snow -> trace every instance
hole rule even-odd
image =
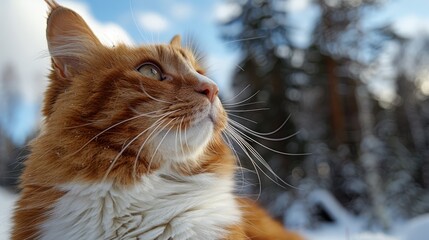
[[[337,220],[338,224],[347,228],[358,225],[351,215],[346,211],[343,207],[330,193],[325,190],[324,190],[318,189],[320,190],[314,190],[309,197],[309,201],[320,204],[321,206],[325,208],[332,217]]]
[[[426,214],[419,216],[407,222],[405,225],[397,234],[400,238],[400,239],[407,240],[426,240],[428,239],[429,231],[429,214]]]
[[[389,233],[377,232],[368,232],[359,226],[364,226],[364,223],[357,220],[353,224],[348,227],[345,227],[340,224],[334,224],[321,227],[315,230],[304,230],[298,231],[303,234],[307,240],[427,240],[429,233],[429,214],[425,214],[408,221],[408,222],[401,224],[397,223]]]
[[[307,232],[303,233],[306,238],[306,239],[313,240],[409,240],[407,239],[402,239],[391,236],[381,233],[359,233],[353,234],[349,233],[346,231],[341,231],[340,232],[338,228],[333,227],[328,229],[320,230],[311,233]]]
[[[17,196],[1,188],[0,189],[0,240],[5,240],[9,239],[9,232],[11,224],[10,218],[11,218],[13,206]]]
[[[307,204],[304,204],[300,201],[295,202],[287,211],[289,218],[285,219],[286,225],[295,227],[297,231],[304,235],[309,240],[427,240],[429,233],[429,214],[419,216],[406,222],[397,222],[388,233],[384,233],[380,230],[371,232],[368,231],[368,219],[355,216],[351,214],[327,191],[319,189],[313,191],[306,198]],[[307,219],[312,218],[308,209],[316,205],[321,206],[334,221],[331,223],[322,223],[314,229],[309,229],[306,223],[303,219]]]
[[[389,234],[378,232],[369,232],[363,228],[364,224],[363,220],[352,216],[348,213],[341,206],[337,205],[336,200],[331,198],[328,192],[316,191],[309,197],[310,201],[323,202],[324,205],[328,206],[333,215],[338,217],[340,221],[334,224],[328,224],[320,226],[316,229],[298,229],[297,231],[304,235],[306,239],[311,240],[427,240],[429,233],[429,214],[422,215],[401,224],[397,224]],[[11,225],[11,221],[10,220],[14,203],[17,198],[17,196],[5,190],[0,188],[0,240],[5,240],[9,239],[9,232]],[[295,209],[298,211],[302,211],[302,207]]]

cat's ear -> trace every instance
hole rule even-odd
[[[174,46],[180,47],[181,45],[181,36],[179,35],[175,35],[170,42],[171,45]]]
[[[102,46],[100,42],[80,15],[69,9],[59,5],[54,1],[47,1],[51,10],[47,22],[47,33],[46,31],[49,51],[51,56],[54,69],[61,77],[66,78],[70,77],[73,71],[77,71],[83,66],[85,57],[90,52],[100,46]]]

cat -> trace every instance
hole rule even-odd
[[[35,239],[115,239],[174,240],[197,239],[201,240],[280,239],[294,240],[303,239],[297,234],[286,230],[253,201],[234,195],[234,172],[236,168],[236,158],[220,134],[227,126],[227,115],[218,97],[218,86],[206,76],[204,67],[189,49],[182,46],[180,36],[176,35],[169,44],[145,45],[136,48],[123,45],[108,47],[102,45],[84,20],[75,12],[58,4],[53,0],[46,0],[50,8],[46,33],[52,67],[42,109],[44,124],[38,137],[31,142],[31,153],[25,164],[25,169],[21,177],[21,194],[14,210],[12,240]]]

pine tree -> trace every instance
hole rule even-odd
[[[247,102],[261,102],[265,104],[253,104],[228,110],[231,118],[256,131],[264,133],[271,132],[284,123],[288,119],[287,123],[268,137],[273,138],[281,138],[295,134],[297,130],[293,120],[297,105],[297,94],[300,94],[292,76],[294,69],[291,62],[293,56],[298,54],[290,39],[290,28],[287,24],[287,15],[285,10],[278,8],[279,3],[284,2],[279,0],[251,0],[241,2],[242,13],[227,22],[222,27],[224,38],[228,41],[234,41],[240,50],[241,58],[239,65],[242,70],[236,72],[233,78],[233,88],[236,93],[245,90],[234,102],[237,102],[258,93]],[[276,153],[251,141],[250,142],[271,166],[276,174],[282,179],[287,181],[288,177],[293,169],[300,163],[302,156],[289,156]],[[277,151],[294,154],[304,152],[304,144],[297,136],[283,141],[271,141],[256,137],[257,141],[264,145]],[[271,179],[263,177],[262,170],[256,169],[262,177],[262,189],[261,200],[266,204],[272,203],[275,199],[284,189],[276,186],[275,177],[262,167]],[[251,109],[259,109],[265,106],[270,108],[265,111],[252,111]],[[255,168],[247,161],[242,161],[247,168]],[[235,109],[249,109],[250,112],[235,111]],[[258,193],[260,187],[255,185],[253,192]],[[250,119],[258,124],[243,120],[243,118]]]
[[[365,9],[377,5],[377,1],[370,0],[366,1],[331,1],[319,0],[315,2],[321,12],[320,18],[317,22],[313,35],[313,45],[309,49],[309,54],[318,55],[318,71],[310,75],[313,82],[320,81],[320,76],[325,82],[325,98],[323,102],[328,106],[329,118],[321,120],[330,123],[325,135],[318,136],[328,145],[328,150],[321,156],[313,156],[308,160],[313,162],[316,167],[324,164],[329,166],[331,170],[329,176],[321,179],[324,184],[340,201],[350,209],[361,213],[365,212],[371,215],[373,220],[385,228],[388,228],[387,214],[382,202],[384,198],[382,184],[378,170],[380,163],[380,156],[368,143],[380,142],[373,133],[375,123],[372,119],[373,110],[372,97],[367,92],[367,86],[362,82],[360,74],[366,67],[368,63],[368,57],[360,53],[365,52],[373,57],[375,51],[368,45],[372,44],[369,37],[369,29],[363,29],[361,21]],[[370,206],[369,211],[367,206],[363,207],[359,202],[369,202]],[[340,182],[344,184],[335,184]]]

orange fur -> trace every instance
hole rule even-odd
[[[279,223],[271,218],[266,211],[265,211],[257,204],[251,200],[242,198],[239,201],[242,208],[243,214],[243,227],[245,234],[249,239],[256,240],[268,240],[272,239],[279,240],[303,240],[303,238],[297,234],[293,232],[288,231]]]
[[[200,102],[206,102],[206,96],[194,90],[199,81],[190,74],[179,71],[184,62],[191,65],[199,74],[205,72],[202,64],[197,61],[191,51],[180,46],[180,37],[175,37],[169,45],[149,45],[133,48],[122,45],[112,48],[107,48],[100,43],[81,17],[74,12],[59,5],[54,1],[47,1],[51,9],[48,21],[47,35],[49,48],[52,58],[52,67],[49,86],[45,94],[43,113],[45,117],[44,128],[40,134],[31,144],[31,154],[25,163],[26,167],[21,177],[22,193],[15,210],[12,239],[35,239],[40,236],[39,227],[47,218],[46,214],[64,193],[58,190],[56,186],[68,183],[95,183],[106,180],[122,186],[130,186],[140,177],[158,169],[166,161],[149,147],[138,153],[143,140],[149,137],[149,131],[122,151],[124,143],[128,143],[130,139],[156,123],[157,118],[148,116],[137,118],[135,116],[142,113],[162,114],[174,111],[166,119],[165,126],[175,130],[187,129],[194,118],[189,109],[198,111],[204,107]],[[221,109],[214,124],[213,137],[197,162],[185,165],[176,163],[174,168],[186,175],[190,175],[209,172],[227,178],[233,178],[235,166],[235,159],[231,151],[222,139],[221,134],[226,125],[226,113]],[[298,240],[300,237],[283,229],[280,224],[271,219],[259,206],[245,199],[238,199],[244,216],[241,225],[230,226],[228,239],[283,239]],[[144,62],[153,62],[160,66],[172,81],[156,81],[141,76],[135,69]],[[183,144],[181,151],[195,151]]]

